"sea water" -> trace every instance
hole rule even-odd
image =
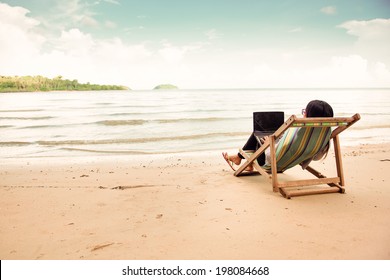
[[[325,100],[332,105],[336,116],[345,117],[359,113],[362,119],[350,128],[341,134],[342,145],[353,145],[390,142],[390,89],[238,89],[234,90],[173,90],[127,91],[54,92],[38,93],[0,93],[0,159],[11,158],[89,156],[145,154],[158,154],[207,151],[218,153],[222,151],[236,149],[244,144],[252,130],[252,113],[256,111],[285,111],[285,119],[294,114],[300,117],[301,111],[310,100],[317,99]]]

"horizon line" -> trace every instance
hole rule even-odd
[[[372,90],[385,90],[390,89],[390,87],[275,87],[243,88],[239,88],[241,87],[233,88],[182,88],[178,87],[177,89],[158,89],[155,91],[167,91],[188,90],[363,90],[367,89]],[[129,86],[129,91],[143,91],[156,90],[152,88],[150,89],[133,89]]]

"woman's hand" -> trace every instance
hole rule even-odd
[[[261,138],[260,139],[261,144],[264,144],[266,140],[267,141],[269,138],[269,136],[265,136]]]

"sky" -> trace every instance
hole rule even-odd
[[[160,84],[173,84],[182,89],[249,88],[324,88],[390,87],[390,0],[319,0],[313,1],[281,0],[75,0],[0,0],[0,75],[11,76],[40,75],[52,78],[57,76],[81,82],[124,85],[136,90],[151,89]]]

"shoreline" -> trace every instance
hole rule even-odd
[[[97,152],[95,154],[87,152],[84,154],[72,155],[64,156],[66,155],[44,156],[33,156],[29,157],[25,156],[17,157],[5,157],[1,158],[0,167],[7,164],[16,165],[20,165],[21,162],[25,163],[29,162],[38,163],[42,161],[49,161],[54,164],[63,163],[63,161],[78,163],[103,162],[113,161],[117,160],[142,162],[150,159],[161,160],[168,157],[175,156],[187,158],[198,158],[207,157],[211,154],[215,156],[220,154],[222,152],[227,151],[231,153],[237,152],[237,149],[232,148],[228,149],[225,149],[218,151],[210,149],[182,152],[183,151],[175,152],[143,153],[101,153]],[[373,152],[377,149],[381,149],[390,144],[390,142],[384,142],[380,143],[369,143],[365,144],[353,143],[349,143],[342,147],[342,152],[351,153],[354,151],[359,151],[364,153]],[[330,149],[333,150],[333,142]]]
[[[346,182],[346,194],[332,194],[297,197],[287,200],[278,193],[273,193],[270,183],[260,176],[235,177],[221,155],[222,151],[176,154],[66,158],[8,159],[0,163],[0,203],[3,214],[0,219],[0,259],[121,259],[142,260],[183,259],[189,260],[234,259],[298,259],[390,259],[390,238],[388,233],[390,221],[390,191],[385,173],[389,169],[390,153],[390,143],[346,147],[342,147],[344,170]],[[327,175],[336,171],[333,162],[333,148],[323,162],[314,163]],[[298,167],[285,172],[284,176],[293,177],[306,176]]]

